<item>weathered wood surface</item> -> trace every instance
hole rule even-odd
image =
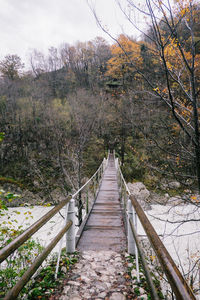
[[[114,156],[110,155],[107,168],[105,171],[100,190],[95,203],[92,211],[86,224],[82,235],[80,239],[77,247],[79,251],[92,250],[111,250],[119,252],[124,250],[126,247],[126,237],[125,235],[121,207],[119,199],[119,194],[117,182],[117,176],[113,157]]]

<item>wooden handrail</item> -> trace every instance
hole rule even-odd
[[[17,237],[10,243],[2,249],[0,251],[0,263],[3,261],[21,245],[26,241],[36,232],[46,223],[63,207],[70,201],[71,197],[71,196],[66,199],[62,201],[56,206],[43,216],[20,235]]]
[[[63,236],[65,232],[69,229],[72,224],[72,221],[69,221],[63,228],[56,236],[51,242],[35,260],[31,266],[29,268],[23,275],[16,284],[7,294],[4,299],[5,300],[12,300],[16,299],[22,289],[30,279],[40,266],[48,255],[58,242]]]
[[[153,227],[146,216],[142,208],[136,199],[133,195],[130,195],[130,199],[143,227],[156,254],[165,273],[174,293],[175,293],[176,297],[177,300],[194,300],[196,299],[192,291],[183,277],[170,255],[157,234]]]

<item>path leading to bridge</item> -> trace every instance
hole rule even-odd
[[[98,195],[92,211],[86,224],[82,235],[77,247],[79,251],[83,251],[92,250],[96,251],[101,250],[111,250],[116,252],[120,252],[125,250],[126,246],[126,239],[122,215],[122,210],[120,205],[119,196],[118,186],[117,181],[117,174],[114,162],[114,157],[110,153],[107,167],[105,171]]]
[[[136,271],[134,268],[131,272],[131,276],[128,275],[128,266],[133,266],[133,263],[128,263],[128,253],[120,254],[113,251],[91,251],[83,251],[80,255],[79,261],[69,273],[67,277],[63,282],[63,287],[61,292],[49,298],[52,300],[103,300],[117,300],[140,299],[147,300],[147,292],[142,288],[138,286],[136,279]],[[141,297],[137,297],[139,293]]]

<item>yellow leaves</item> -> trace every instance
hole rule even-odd
[[[179,13],[181,17],[184,17],[185,16],[188,11],[189,13],[189,9],[190,8],[186,7],[182,9],[181,9]]]
[[[157,87],[152,90],[157,91],[155,92],[160,93],[160,89]]]
[[[173,10],[177,15],[178,16],[181,18],[182,18],[188,15],[188,14],[190,10],[189,11],[190,2],[191,4],[192,0],[176,0],[175,3],[175,8],[174,6]]]
[[[196,195],[192,195],[190,198],[193,203],[199,203],[199,200],[197,196]]]
[[[2,234],[6,234],[8,231],[8,229],[6,228],[2,228],[1,231]]]
[[[151,254],[150,259],[152,262],[156,259],[156,256],[152,255]]]
[[[170,71],[178,72],[185,64],[185,62],[182,56],[179,48],[180,46],[179,42],[177,39],[173,38],[174,39],[171,39],[169,44],[165,47],[165,57],[167,65]],[[187,61],[190,63],[192,59],[192,57],[191,53],[184,50],[182,46],[182,51]]]
[[[46,207],[50,207],[52,205],[49,203],[47,203],[42,206]]]
[[[119,44],[117,43],[111,46],[111,48],[112,58],[108,60],[107,66],[108,64],[108,70],[106,73],[107,76],[111,76],[115,78],[122,78],[125,74],[129,73],[133,73],[133,71],[135,67],[137,68],[142,64],[143,60],[141,56],[141,52],[139,44],[131,40],[127,37],[126,36],[121,34],[118,39]]]

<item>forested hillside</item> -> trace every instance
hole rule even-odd
[[[101,36],[89,42],[78,42],[73,45],[65,44],[58,48],[50,48],[47,56],[34,49],[30,57],[31,69],[26,72],[22,60],[17,55],[9,54],[0,62],[0,126],[1,136],[0,153],[1,157],[0,170],[2,184],[13,183],[40,195],[45,200],[55,202],[55,192],[64,195],[75,190],[83,184],[88,177],[92,175],[109,148],[114,148],[122,163],[124,173],[128,181],[138,180],[144,182],[149,188],[159,190],[162,182],[175,180],[181,183],[180,191],[200,189],[200,123],[199,119],[200,107],[199,99],[200,63],[200,5],[178,4],[167,14],[164,5],[160,1],[160,19],[156,18],[150,5],[151,24],[139,42],[125,35],[121,35],[110,45]]]

